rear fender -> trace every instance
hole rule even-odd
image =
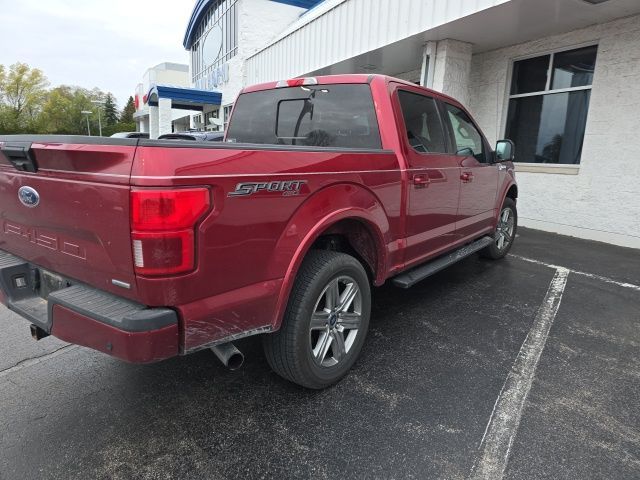
[[[385,211],[375,195],[368,190],[354,184],[341,184],[327,187],[317,192],[300,206],[292,217],[277,244],[269,269],[275,277],[284,272],[284,278],[278,299],[273,326],[275,330],[280,327],[289,296],[302,261],[313,244],[320,236],[338,222],[348,219],[360,221],[367,229],[374,241],[376,250],[376,264],[371,266],[376,284],[381,284],[385,278],[387,267],[387,246],[389,235],[389,222]]]

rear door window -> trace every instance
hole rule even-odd
[[[226,138],[231,142],[260,144],[326,147],[381,149],[380,134],[369,84],[336,84],[292,87],[253,92],[240,95],[235,106]]]
[[[402,90],[398,90],[398,95],[403,115],[408,143],[415,151],[422,153],[446,153],[445,137],[436,102],[434,98],[421,95]]]

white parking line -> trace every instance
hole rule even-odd
[[[575,270],[571,269],[567,269],[572,273],[578,275],[584,276],[604,282],[625,288],[634,289],[632,290],[640,291],[640,286],[629,283],[617,281],[611,278],[589,273]],[[556,265],[547,263],[537,260],[517,255],[510,254],[509,256],[515,258],[531,263],[545,266],[554,269],[567,268]]]
[[[511,447],[519,426],[526,399],[531,388],[539,360],[560,305],[570,271],[568,268],[553,266],[556,270],[543,302],[534,320],[533,325],[522,345],[497,399],[480,444],[481,455],[473,467],[469,478],[475,480],[486,479],[497,480],[502,479],[507,466]]]

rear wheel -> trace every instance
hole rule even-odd
[[[267,360],[274,371],[286,379],[305,387],[315,389],[325,388],[341,379],[353,365],[359,355],[368,329],[371,300],[369,281],[363,266],[354,257],[338,252],[314,250],[308,254],[301,267],[291,294],[281,329],[273,334],[265,335],[263,343]]]
[[[487,258],[496,259],[500,259],[507,255],[514,241],[517,228],[517,211],[515,201],[511,198],[507,197],[505,200],[501,210],[496,229],[493,236],[494,242],[483,250],[481,251],[481,255]]]

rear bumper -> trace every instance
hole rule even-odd
[[[177,323],[156,329],[133,332],[114,327],[59,305],[54,305],[53,310],[53,325],[51,334],[67,342],[88,347],[132,363],[151,363],[178,355],[178,327]]]
[[[0,302],[44,331],[65,341],[94,349],[126,361],[136,363],[151,363],[179,355],[179,334],[177,313],[171,309],[161,308],[151,308],[85,285],[69,282],[42,298],[41,270],[36,265],[0,250]]]

